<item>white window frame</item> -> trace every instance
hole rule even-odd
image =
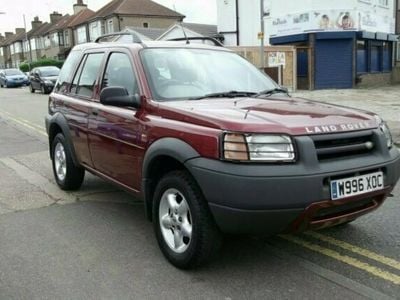
[[[76,29],[77,39],[77,44],[87,43],[87,39],[86,26],[81,26]]]
[[[33,38],[28,42],[30,42],[30,46],[32,51],[36,50],[37,46],[36,48],[37,44],[36,46],[36,40],[37,39]]]
[[[67,31],[66,29],[63,34],[64,34],[64,44],[66,47],[70,46],[69,33],[68,29]]]
[[[107,33],[112,33],[114,32],[113,21],[112,19],[108,20],[107,21]]]

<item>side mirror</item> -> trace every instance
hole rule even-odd
[[[140,97],[138,94],[134,95],[129,95],[129,94],[126,88],[122,87],[106,87],[101,91],[100,96],[100,102],[104,105],[108,105],[122,107],[130,107],[139,108],[140,106]]]

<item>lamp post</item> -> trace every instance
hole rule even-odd
[[[28,38],[27,28],[26,27],[26,23],[25,14],[23,14],[24,25],[25,33],[25,38],[27,45],[27,50],[29,53],[28,61],[28,65],[29,71],[31,71],[31,67],[32,55],[30,42]]]

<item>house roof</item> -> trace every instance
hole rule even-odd
[[[20,32],[22,33],[17,34],[9,39],[7,42],[9,43],[7,44],[12,44],[16,42],[25,40],[26,35],[25,32]]]
[[[204,24],[192,23],[187,23],[185,22],[181,24],[186,28],[190,30],[200,34],[203,36],[208,37],[212,37],[218,34],[218,32],[217,25]]]
[[[67,27],[75,27],[84,23],[85,23],[95,15],[95,12],[92,10],[87,8],[80,11],[80,12],[70,17],[69,24],[68,22]]]
[[[167,30],[164,28],[151,28],[137,27],[133,27],[129,26],[124,29],[125,31],[134,31],[150,39],[151,40],[155,40],[165,32]]]
[[[114,14],[121,15],[133,15],[152,16],[156,16],[178,18],[184,18],[185,16],[150,0],[113,0],[98,10],[94,15],[93,19],[99,18],[103,18]]]
[[[46,33],[47,33],[49,29],[53,26],[53,24],[46,22],[44,23],[39,27],[37,31],[35,31],[32,35],[31,33],[31,37],[37,37],[42,36]]]
[[[36,33],[40,31],[42,28],[42,27],[46,25],[48,23],[44,23],[40,24],[37,28],[29,30],[31,31],[28,31],[27,35],[29,39],[30,38],[36,35]]]
[[[159,40],[163,40],[168,34],[177,28],[181,30],[181,26],[183,26],[187,34],[188,32],[188,35],[190,30],[193,34],[197,34],[204,37],[216,37],[218,34],[217,26],[215,25],[206,24],[192,23],[176,23],[172,25],[166,30],[158,37]],[[182,34],[183,36],[183,31]]]
[[[68,24],[71,17],[68,13],[67,15],[62,16],[59,21],[58,21],[54,24],[48,28],[48,30],[43,33],[44,35],[59,30],[66,28]]]

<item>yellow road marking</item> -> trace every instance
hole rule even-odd
[[[47,133],[40,127],[26,120],[17,118],[15,117],[11,114],[5,111],[1,110],[0,109],[0,113],[1,113],[7,116],[5,117],[23,126],[35,131],[36,132],[42,135],[47,136]]]
[[[400,262],[394,259],[390,258],[384,256],[351,244],[319,233],[315,232],[305,232],[304,234],[320,240],[336,246],[341,248],[363,256],[394,268],[400,270]]]
[[[375,276],[391,282],[397,285],[400,285],[400,276],[363,262],[359,260],[349,256],[340,254],[339,252],[317,245],[302,239],[298,237],[287,235],[280,235],[280,237],[286,240],[301,246],[308,249],[319,253],[354,267],[367,272]]]

